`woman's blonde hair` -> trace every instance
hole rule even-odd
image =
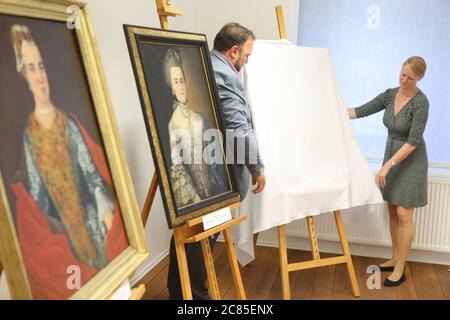
[[[424,59],[422,57],[418,56],[413,56],[409,58],[404,62],[403,66],[407,64],[408,64],[411,69],[415,75],[421,78],[425,75],[426,69],[426,63]]]
[[[32,37],[30,29],[26,26],[16,24],[11,27],[11,39],[15,54],[16,60],[16,64],[17,72],[22,73],[23,71],[24,64],[22,52],[22,47],[24,42],[26,41],[30,43],[34,43],[34,39]]]

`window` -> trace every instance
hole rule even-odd
[[[338,81],[347,107],[356,107],[370,100],[388,88],[397,87],[401,65],[409,56],[418,55],[424,57],[428,66],[425,78],[417,85],[427,96],[430,103],[430,111],[425,135],[430,163],[430,167],[450,167],[450,18],[450,0],[395,0],[364,1],[350,0],[300,0],[298,44],[304,46],[329,48]],[[369,158],[383,159],[387,131],[382,122],[383,111],[373,116],[352,122],[365,155]]]

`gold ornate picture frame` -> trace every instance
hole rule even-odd
[[[0,162],[0,260],[7,278],[12,299],[106,299],[132,274],[148,255],[144,231],[124,152],[121,143],[86,4],[78,1],[54,0],[0,0],[0,43],[2,50],[0,57]]]
[[[225,157],[225,147],[224,143],[225,131],[219,110],[219,100],[207,43],[205,35],[125,25],[124,29],[141,103],[142,109],[169,228],[177,227],[190,220],[238,202],[240,198],[234,187],[233,173]]]

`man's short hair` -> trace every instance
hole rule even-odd
[[[244,27],[238,23],[233,22],[227,24],[223,26],[216,36],[214,40],[214,49],[221,52],[225,52],[231,48],[236,45],[240,46],[244,44],[249,38],[255,39],[254,33],[250,30]]]

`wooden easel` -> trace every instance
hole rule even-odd
[[[340,243],[343,251],[343,255],[331,258],[321,259],[314,222],[314,218],[311,216],[307,216],[307,222],[309,234],[309,238],[311,247],[313,260],[288,264],[287,253],[285,225],[278,226],[279,256],[283,300],[289,300],[290,298],[289,272],[302,270],[345,263],[346,265],[351,284],[352,293],[354,297],[360,297],[359,287],[357,281],[348,244],[345,233],[340,211],[334,211],[334,215],[336,224],[340,239]],[[282,8],[281,6],[275,6],[280,38],[283,39],[287,39],[287,37]]]
[[[137,287],[132,289],[132,294],[129,300],[141,300],[143,296],[145,293],[145,285],[142,284]]]
[[[160,23],[161,29],[167,30],[169,25],[168,24],[168,16],[175,17],[181,15],[181,12],[175,9],[170,6],[170,0],[156,0],[157,12],[159,16]],[[152,204],[158,187],[158,183],[156,174],[154,172],[153,174],[151,182],[144,205],[144,207],[141,215],[144,226],[146,225]]]
[[[192,243],[200,241],[207,273],[209,290],[213,299],[218,300],[221,298],[214,266],[213,256],[208,238],[215,233],[222,232],[224,236],[228,258],[230,264],[234,282],[239,299],[246,299],[245,293],[239,267],[237,261],[232,238],[229,229],[233,226],[245,220],[246,216],[241,216],[205,231],[203,228],[203,222],[202,217],[190,220],[180,227],[174,228],[173,233],[182,289],[183,298],[186,300],[192,300],[192,293],[189,276],[185,247],[186,244]],[[161,29],[168,29],[168,16],[177,16],[182,14],[180,12],[172,8],[168,0],[156,0],[157,10],[160,20]],[[144,205],[142,213],[142,218],[144,225],[146,224],[150,211],[158,186],[156,174],[154,173],[152,179]],[[241,204],[237,203],[230,206],[230,210],[238,209]]]
[[[202,217],[190,220],[186,224],[174,229],[174,239],[181,281],[183,297],[186,301],[192,299],[192,295],[189,276],[185,248],[185,244],[193,243],[200,241],[207,273],[209,290],[213,299],[218,300],[221,298],[216,275],[213,258],[208,238],[212,235],[219,232],[223,232],[228,258],[232,273],[234,283],[237,293],[239,299],[245,300],[246,296],[235,252],[232,238],[229,229],[235,225],[245,220],[247,216],[240,216],[208,230],[203,230]],[[239,208],[239,202],[229,207],[232,210]]]

